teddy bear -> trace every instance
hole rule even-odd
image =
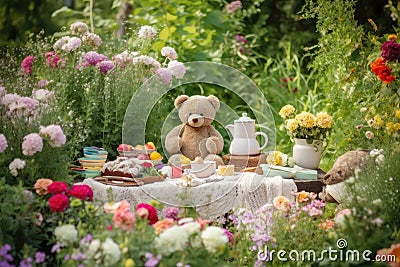
[[[351,177],[354,177],[356,170],[361,168],[365,162],[366,159],[369,155],[369,150],[357,150],[353,151],[349,151],[338,157],[331,169],[328,171],[324,177],[324,183],[325,185],[322,192],[318,195],[321,199],[327,202],[336,203],[341,203],[345,200],[347,195],[345,182],[344,181]]]
[[[217,97],[212,95],[208,96],[193,95],[195,96],[180,95],[175,99],[174,104],[178,112],[182,124],[175,127],[168,133],[165,139],[165,149],[171,154],[170,161],[175,161],[182,155],[192,160],[199,156],[205,160],[211,160],[216,161],[217,165],[223,165],[223,159],[217,155],[222,152],[224,144],[224,140],[221,134],[213,127],[212,123],[216,114],[220,107],[220,103]]]

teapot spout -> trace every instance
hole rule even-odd
[[[226,127],[224,128],[228,129],[232,136],[234,136],[234,130],[235,126],[231,124],[230,125],[226,125]]]

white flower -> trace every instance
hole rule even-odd
[[[374,133],[370,131],[368,131],[365,133],[365,137],[368,139],[373,139],[374,137]]]
[[[18,158],[16,158],[9,164],[9,168],[10,172],[13,176],[17,176],[18,174],[18,169],[23,169],[25,166],[25,161],[22,160]]]
[[[49,144],[53,147],[60,147],[66,143],[66,137],[63,132],[60,126],[58,125],[50,125],[46,127],[40,126],[40,136],[44,137],[49,139]]]
[[[156,36],[157,32],[152,26],[148,26],[144,25],[146,26],[141,26],[140,30],[139,28],[138,36],[141,38],[150,40],[154,38]]]
[[[190,222],[181,226],[186,232],[189,236],[193,235],[194,234],[199,233],[201,228],[200,224],[196,222]]]
[[[73,34],[80,34],[82,35],[87,33],[88,31],[88,27],[86,23],[82,22],[76,22],[71,24],[70,29]]]
[[[381,154],[377,156],[375,160],[376,163],[379,164],[380,164],[384,161],[385,157],[385,156]]]
[[[361,109],[360,107],[360,112],[364,112],[368,110],[367,109],[366,107],[362,107]]]
[[[104,265],[107,266],[111,266],[118,262],[120,258],[121,252],[118,245],[110,238],[108,238],[103,242],[102,246],[102,248],[104,259]]]
[[[201,237],[203,241],[203,243],[207,251],[211,253],[214,253],[223,249],[228,242],[229,240],[225,233],[224,232],[220,227],[213,226],[209,226],[202,232]]]
[[[55,228],[55,232],[54,232],[57,239],[61,244],[66,245],[70,244],[78,240],[78,232],[74,225],[68,224],[65,225],[62,225]]]
[[[143,55],[136,57],[132,59],[132,63],[136,65],[142,63],[151,67],[151,70],[155,71],[159,69],[161,66],[161,65],[158,61],[153,58],[149,56]]]
[[[161,48],[161,54],[166,57],[170,60],[176,60],[178,57],[178,55],[174,48],[168,46]]]
[[[177,251],[181,251],[185,248],[188,241],[189,237],[185,229],[179,226],[174,226],[172,227],[167,229],[163,232],[160,235],[160,236],[155,239],[155,244],[156,248],[160,251],[160,253],[167,256]]]
[[[79,48],[81,45],[81,39],[77,37],[72,37],[68,39],[68,42],[62,45],[61,50],[65,51],[66,52],[72,52]]]
[[[83,36],[82,37],[82,41],[85,43],[90,46],[96,47],[100,47],[100,46],[102,43],[102,39],[96,34],[92,33],[88,33]]]
[[[370,156],[374,157],[382,154],[384,150],[382,149],[374,149],[370,151]]]
[[[96,239],[91,241],[87,251],[83,254],[85,254],[85,258],[91,260],[89,259],[97,258],[101,256],[101,254],[99,251],[99,250],[101,246],[101,241],[98,239]]]
[[[70,38],[69,36],[65,36],[61,38],[54,43],[53,48],[55,50],[61,50],[64,45],[68,43],[68,41]]]
[[[186,69],[183,63],[180,62],[175,60],[173,60],[168,63],[168,68],[172,73],[172,75],[179,79],[183,78],[186,72]]]

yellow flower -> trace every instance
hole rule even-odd
[[[295,119],[296,119],[301,127],[310,128],[314,127],[315,125],[315,117],[313,114],[304,111],[297,115],[296,115]]]
[[[135,265],[135,263],[133,259],[129,258],[125,261],[124,267],[134,267]]]
[[[395,113],[397,118],[400,119],[400,109],[397,109]]]
[[[393,132],[394,124],[393,122],[390,122],[386,123],[386,129],[388,136],[391,136]]]
[[[279,151],[273,151],[269,153],[266,160],[268,164],[278,166],[285,166],[287,162],[287,155]]]
[[[290,119],[286,121],[286,125],[287,129],[291,132],[295,131],[299,126],[299,124],[297,120],[295,119]]]
[[[297,196],[297,199],[299,203],[308,201],[309,199],[309,195],[311,195],[307,192],[303,190],[304,191],[299,192]]]
[[[316,123],[315,121],[316,126],[320,127],[321,128],[331,128],[333,124],[333,118],[326,112],[318,112],[316,118]]]
[[[294,113],[295,112],[295,108],[292,105],[288,104],[290,105],[286,105],[280,109],[282,110],[279,111],[279,115],[284,119],[288,117]]]
[[[388,40],[396,40],[397,39],[397,35],[395,34],[389,34],[388,36]]]
[[[396,123],[393,125],[393,128],[397,133],[400,129],[400,123]]]
[[[378,128],[383,125],[383,121],[380,115],[378,114],[374,116],[374,125]]]

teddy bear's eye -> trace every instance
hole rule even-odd
[[[189,113],[189,116],[193,115],[191,114],[193,113]]]
[[[200,113],[200,116],[203,116],[203,113]]]

